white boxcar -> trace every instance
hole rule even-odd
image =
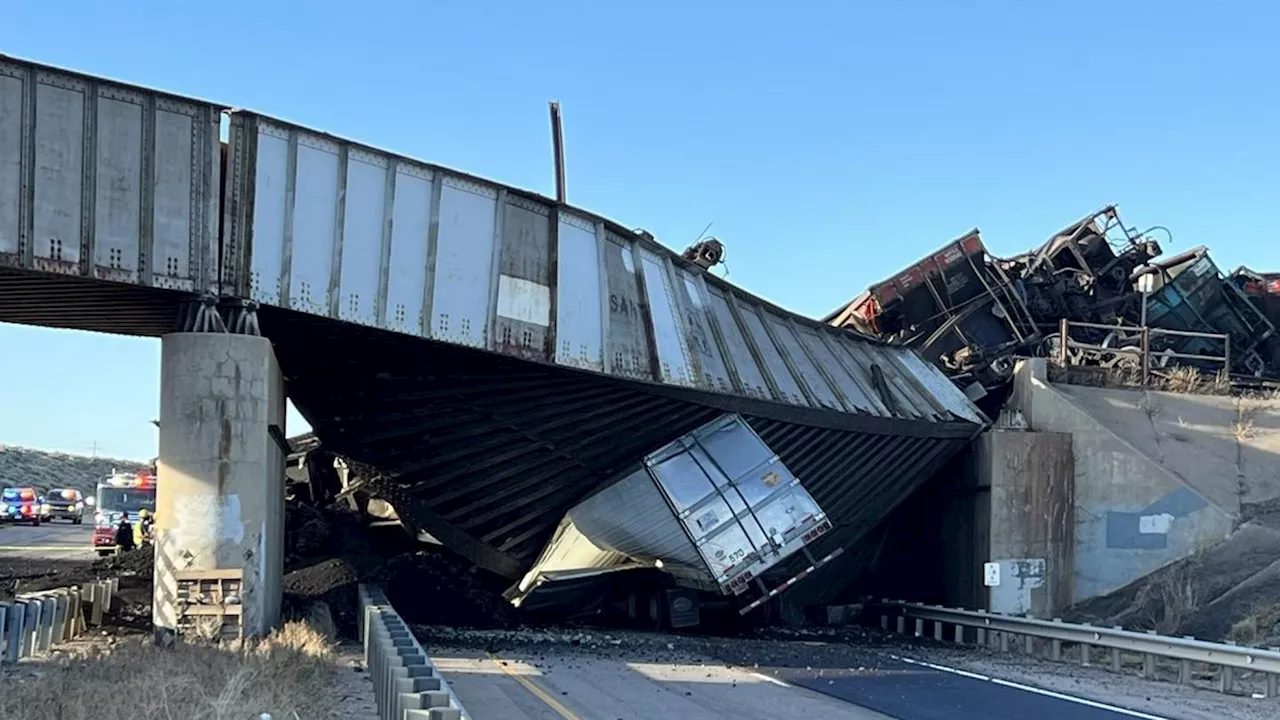
[[[0,266],[191,292],[217,291],[216,255],[220,199],[219,106],[0,56]]]
[[[536,195],[254,113],[231,112],[222,244],[223,292],[267,305],[577,369],[824,410],[910,419],[980,418],[975,408],[940,372],[908,350],[890,347],[786,312],[690,264],[646,234]]]

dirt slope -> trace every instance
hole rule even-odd
[[[91,494],[97,482],[115,470],[123,472],[134,472],[147,468],[147,462],[66,454],[0,444],[0,486],[17,485],[33,485],[43,489],[54,487],[70,487],[78,489],[87,494]]]
[[[1153,629],[1165,634],[1190,635],[1207,640],[1233,640],[1241,644],[1270,646],[1280,644],[1280,514],[1271,502],[1265,511],[1252,517],[1223,542],[1170,565],[1110,594],[1088,600],[1069,611],[1064,619],[1144,630]]]

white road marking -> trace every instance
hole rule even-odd
[[[1048,690],[945,666],[896,655],[890,655],[895,659],[909,664],[916,665],[973,679],[985,681],[1004,686],[1091,707],[1145,720],[1171,720],[1165,717],[1146,713]]]
[[[748,674],[758,679],[786,688],[791,688],[792,686],[784,681],[761,673],[752,672]]]

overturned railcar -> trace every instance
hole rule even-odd
[[[533,566],[506,595],[514,604],[536,611],[585,610],[589,613],[625,612],[631,619],[646,619],[680,628],[698,624],[700,601],[729,599],[740,615],[751,611],[843,552],[839,547],[820,559],[813,555],[808,546],[832,529],[832,522],[798,478],[739,415],[724,415],[652,452],[569,510]],[[619,579],[620,574],[656,570],[664,581],[644,583],[650,591],[637,593],[637,584]],[[661,598],[662,603],[637,602],[637,598]],[[663,593],[664,586],[694,591]]]
[[[1267,319],[1272,325],[1280,329],[1280,273],[1260,273],[1242,266],[1231,274],[1228,281],[1245,295],[1249,300]],[[1264,343],[1260,350],[1268,364],[1268,374],[1274,376],[1280,373],[1280,333],[1276,333]]]
[[[1224,334],[1230,338],[1230,348],[1224,348],[1218,339],[1170,336],[1160,339],[1177,352],[1209,356],[1229,356],[1232,371],[1259,376],[1271,371],[1270,347],[1277,330],[1260,307],[1253,304],[1242,289],[1226,278],[1209,256],[1207,248],[1200,246],[1153,264],[1157,269],[1155,287],[1147,302],[1147,317],[1149,325],[1173,330]],[[1153,347],[1153,353],[1163,348]]]
[[[1004,382],[1012,368],[1006,358],[1020,348],[1033,344],[1039,336],[1021,293],[999,267],[989,263],[979,231],[974,229],[885,281],[876,284],[843,307],[823,319],[830,325],[849,328],[914,348],[963,386],[977,381],[985,386]]]
[[[1124,225],[1114,205],[1108,205],[1082,218],[1056,233],[1036,250],[1009,259],[995,259],[992,264],[1015,283],[1038,327],[1055,331],[1060,319],[1090,323],[1112,323],[1128,319],[1136,321],[1141,309],[1141,299],[1134,293],[1131,277],[1135,270],[1161,254],[1161,247],[1155,240]]]

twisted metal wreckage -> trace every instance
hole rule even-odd
[[[919,350],[976,399],[1009,380],[1016,355],[1042,355],[1059,358],[1070,364],[1133,370],[1146,366],[1192,365],[1215,373],[1227,368],[1233,379],[1280,378],[1280,274],[1260,274],[1243,267],[1227,276],[1214,264],[1203,245],[1167,258],[1153,234],[1170,232],[1160,225],[1140,232],[1122,223],[1115,205],[1108,205],[1059,231],[1038,249],[1007,259],[989,255],[976,228],[889,279],[875,285],[823,320]]]
[[[1280,378],[1280,275],[1260,274],[1244,268],[1224,276],[1202,246],[1167,258],[1153,235],[1164,227],[1139,232],[1123,224],[1114,206],[1106,206],[1058,232],[1036,250],[1007,259],[989,255],[977,228],[887,280],[876,284],[823,322],[914,350],[943,370],[973,401],[1008,384],[1017,356],[1049,355],[1072,365],[1143,371],[1188,363],[1216,372],[1226,368],[1234,381]],[[513,582],[507,599],[527,609],[587,608],[589,598],[612,596],[627,618],[684,627],[698,624],[698,590],[705,610],[709,596],[739,594],[745,579],[770,568],[765,559],[751,554],[730,570],[697,559],[711,546],[694,525],[719,499],[715,492],[681,500],[682,489],[663,476],[657,450],[623,477],[589,493],[565,513],[541,551],[522,559],[518,572],[505,573]],[[465,548],[453,537],[436,538],[422,523],[402,480],[380,468],[324,452],[314,437],[293,440],[294,487],[322,503],[344,501],[363,514],[404,526],[424,541]],[[807,548],[828,525],[824,509],[838,496],[819,486],[814,497],[781,465],[777,466],[811,510],[794,532],[777,541],[782,551],[773,562],[792,554],[810,567],[740,610],[751,610],[839,555],[852,536],[813,555]],[[682,258],[705,269],[723,261],[724,245],[709,238],[685,250]],[[635,592],[635,586],[668,587],[652,575],[650,556],[663,559],[655,565],[676,579],[674,588]],[[775,491],[771,485],[748,514],[764,518]],[[630,518],[616,509],[642,505],[656,509]],[[602,594],[599,584],[606,580],[627,592]],[[853,556],[851,578],[868,560]],[[697,552],[675,542],[686,536],[697,545]],[[742,541],[726,549],[756,547],[756,541]],[[729,503],[729,516],[745,516]],[[787,463],[802,457],[782,452]]]

